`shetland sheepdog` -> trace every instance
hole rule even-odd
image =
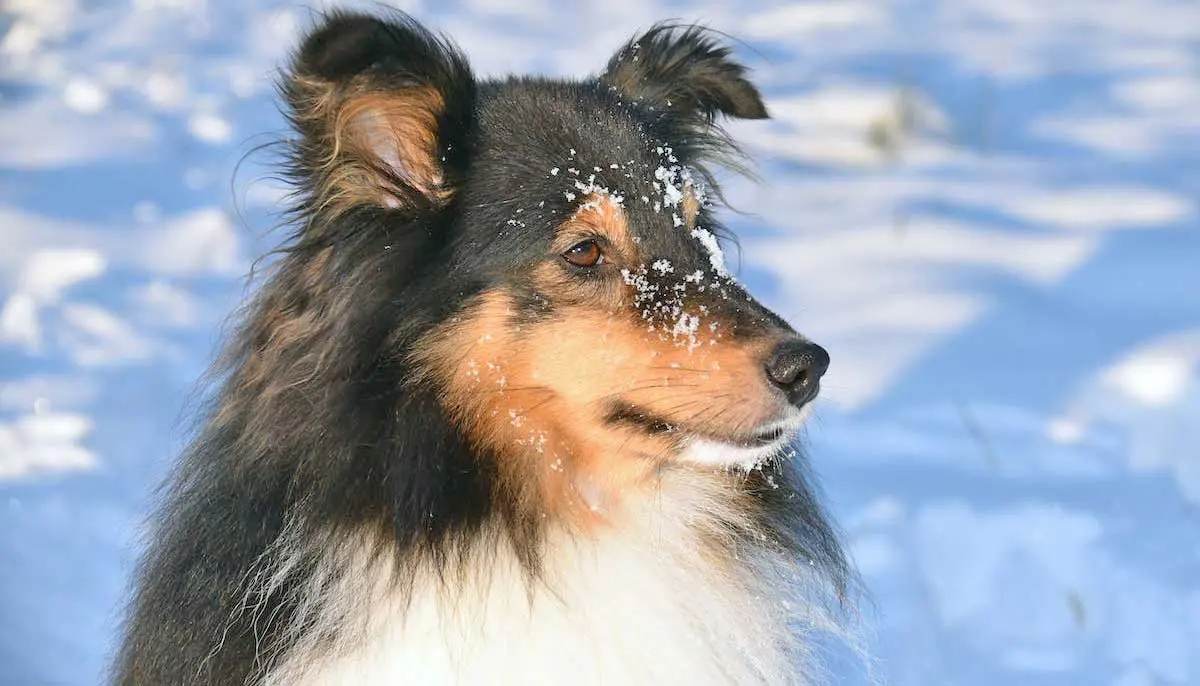
[[[703,28],[659,24],[619,49],[599,75],[575,81],[540,78],[477,79],[459,49],[405,15],[325,14],[304,38],[281,78],[280,91],[293,131],[284,167],[294,186],[288,243],[280,250],[221,361],[211,408],[169,482],[137,580],[113,677],[119,685],[518,684],[814,684],[812,638],[838,622],[849,566],[793,444],[830,361],[827,353],[751,297],[726,270],[716,212],[722,200],[712,173],[741,159],[720,120],[767,118],[762,97],[728,47]]]

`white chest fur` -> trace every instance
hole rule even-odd
[[[260,682],[261,686],[504,684],[805,684],[803,633],[826,622],[801,599],[804,584],[796,562],[752,550],[741,559],[716,559],[697,531],[696,519],[727,515],[705,489],[692,484],[628,506],[601,534],[587,538],[551,533],[545,544],[544,577],[530,586],[523,577],[515,556],[506,545],[481,546],[462,578],[437,579],[433,572],[421,573],[407,594],[388,579],[395,566],[383,559],[342,559],[356,571],[314,593],[306,634],[314,636],[335,623],[343,628],[333,650],[321,649],[315,640],[303,640]]]

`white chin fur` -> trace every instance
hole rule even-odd
[[[765,445],[749,447],[703,438],[692,439],[680,455],[682,461],[700,465],[746,470],[750,470],[788,448],[799,429],[812,413],[811,403],[798,410],[793,410],[783,419],[760,428],[755,433],[765,433],[775,430],[781,430],[781,435],[774,441]]]

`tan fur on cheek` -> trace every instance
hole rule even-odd
[[[558,328],[550,322],[517,325],[511,297],[499,291],[486,294],[462,315],[433,333],[419,347],[415,361],[444,389],[442,401],[475,446],[488,449],[497,460],[501,488],[518,496],[530,511],[562,517],[585,527],[601,521],[607,505],[623,491],[646,483],[674,448],[670,438],[649,436],[637,430],[607,426],[599,409],[592,404],[586,390],[612,376],[605,368],[613,363],[611,356],[592,350],[575,361],[555,352]]]
[[[570,402],[580,412],[602,412],[616,402],[630,404],[683,427],[717,435],[740,435],[772,420],[779,410],[775,396],[767,386],[762,368],[767,342],[747,343],[708,339],[698,346],[688,338],[647,329],[640,319],[623,310],[606,313],[587,311],[569,312],[546,324],[543,332],[532,342],[530,354],[538,359],[544,382],[554,388],[571,388]]]
[[[470,442],[492,453],[497,461],[501,489],[516,496],[528,513],[552,514],[586,522],[595,504],[583,497],[576,485],[579,463],[592,448],[586,423],[573,415],[558,390],[544,383],[535,360],[530,358],[523,340],[537,331],[525,331],[516,322],[511,297],[499,290],[485,294],[461,315],[431,334],[417,349],[416,362],[430,374],[443,390],[442,400],[450,414],[459,422]]]
[[[660,465],[676,456],[684,437],[694,431],[717,437],[742,435],[771,420],[778,411],[775,398],[764,385],[759,345],[727,342],[696,347],[646,329],[629,308],[603,309],[584,305],[559,308],[551,318],[530,322],[517,317],[513,298],[500,290],[486,293],[458,317],[438,329],[417,347],[416,364],[434,377],[446,407],[475,446],[485,448],[497,459],[502,488],[517,495],[532,511],[563,516],[584,525],[602,517],[607,504],[625,492],[651,484]],[[629,404],[681,427],[681,431],[651,434],[644,427],[605,421],[612,408]]]

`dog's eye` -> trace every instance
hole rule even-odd
[[[563,254],[564,259],[571,264],[580,267],[592,267],[604,262],[604,255],[598,243],[593,240],[585,240],[573,246]]]

